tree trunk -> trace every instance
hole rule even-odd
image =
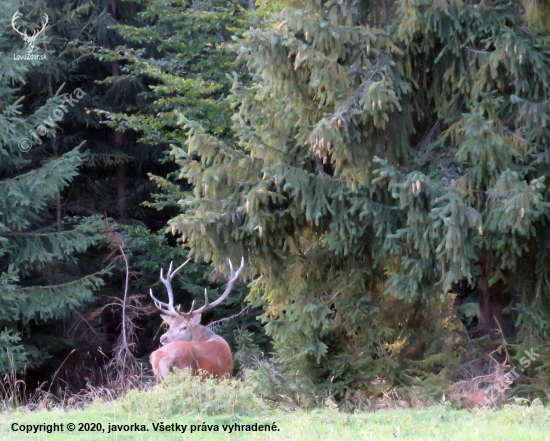
[[[127,217],[126,214],[126,195],[127,191],[126,174],[126,168],[125,164],[119,164],[117,170],[117,205],[118,221],[125,221]],[[114,144],[115,150],[122,151],[124,140],[123,133],[115,130],[114,139]],[[120,69],[119,62],[116,60],[112,62],[112,76],[120,76]],[[113,19],[116,20],[116,0],[109,0],[109,8]]]
[[[109,0],[108,5],[109,3],[110,12],[114,20],[115,19],[116,21],[116,0]]]
[[[117,170],[116,179],[117,177],[117,205],[118,221],[124,221],[127,219],[126,204],[127,193],[126,170],[126,165],[123,163],[118,165]],[[121,150],[123,142],[123,133],[115,130],[114,139],[115,150]]]
[[[508,290],[506,285],[501,280],[490,286],[488,282],[490,275],[487,271],[486,264],[482,263],[480,266],[481,270],[481,276],[479,280],[477,292],[480,309],[480,320],[482,329],[485,334],[489,334],[494,341],[503,337],[507,339],[514,339],[516,335],[515,321],[513,315],[503,312],[513,299],[513,295]],[[503,336],[500,330],[502,330]]]

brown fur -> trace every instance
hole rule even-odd
[[[159,381],[163,380],[174,367],[180,369],[189,368],[194,376],[200,368],[204,374],[218,378],[231,376],[233,369],[233,362],[230,348],[226,341],[221,337],[214,334],[207,341],[174,341],[170,342],[151,354],[150,359],[153,369],[155,375]]]

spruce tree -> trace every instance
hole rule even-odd
[[[48,353],[57,336],[48,332],[44,325],[72,314],[93,297],[93,291],[101,286],[104,268],[80,277],[71,270],[77,262],[79,254],[102,242],[106,223],[99,217],[66,217],[57,222],[55,208],[57,198],[77,175],[86,157],[78,146],[60,155],[47,157],[32,150],[40,144],[31,133],[42,134],[40,127],[51,121],[43,140],[54,137],[58,129],[57,116],[70,106],[65,102],[66,94],[54,92],[52,97],[34,105],[25,101],[22,91],[27,80],[40,65],[40,61],[14,60],[14,54],[24,55],[24,49],[15,45],[10,22],[17,6],[13,1],[0,11],[0,72],[0,94],[2,98],[0,109],[0,346],[0,373],[40,365]],[[42,53],[42,48],[36,47],[35,53]]]
[[[199,122],[205,129],[223,138],[230,133],[231,110],[224,98],[229,92],[232,80],[228,75],[234,71],[243,72],[243,64],[236,61],[236,54],[226,49],[233,36],[240,35],[251,25],[254,13],[246,11],[248,3],[237,1],[183,1],[157,0],[136,2],[144,8],[138,17],[140,21],[133,25],[120,25],[116,27],[127,43],[115,49],[103,48],[96,53],[96,57],[109,61],[118,61],[121,65],[120,76],[116,79],[119,84],[141,84],[142,88],[134,102],[125,102],[126,108],[104,110],[100,113],[110,119],[109,125],[119,131],[125,131],[125,136],[135,137],[141,149],[168,152],[172,143],[182,144],[187,136],[177,122],[182,115]],[[171,230],[155,232],[132,227],[123,229],[128,239],[129,253],[143,277],[134,285],[138,290],[155,284],[162,293],[164,289],[158,278],[159,269],[168,267],[171,260],[183,260],[189,251],[173,248],[182,244],[175,242]],[[209,287],[209,298],[214,299],[225,281],[223,275],[202,263],[196,262],[185,267],[180,282],[175,288],[175,300],[185,308],[190,307],[192,301],[200,302],[204,301],[204,286]],[[222,320],[241,312],[244,306],[242,302],[248,293],[244,286],[237,286],[230,298],[206,316],[202,323],[222,321],[223,327],[217,330],[235,348],[235,332],[237,327],[245,327],[255,332],[255,343],[265,343],[265,337],[253,314],[243,314],[228,322]],[[164,168],[160,173],[151,170],[151,181],[157,188],[152,195],[154,200],[143,204],[170,218],[178,212],[178,200],[185,196],[191,187],[186,182],[174,179],[174,164],[170,161],[164,161],[172,169]],[[154,252],[149,251],[148,243],[158,244]]]
[[[183,145],[174,145],[172,153],[181,168],[180,178],[191,182],[194,191],[181,201],[182,213],[170,222],[195,253],[223,266],[223,257],[245,254],[254,289],[266,302],[266,331],[273,339],[278,361],[299,393],[345,395],[358,389],[373,390],[377,375],[391,382],[412,380],[406,373],[417,375],[419,365],[437,374],[470,357],[471,337],[485,335],[538,348],[541,355],[530,374],[547,375],[549,355],[539,344],[547,338],[550,310],[548,284],[549,193],[547,184],[550,101],[550,53],[547,37],[527,28],[520,2],[435,2],[428,0],[384,2],[310,1],[285,9],[268,27],[248,31],[234,46],[254,81],[245,85],[236,75],[229,101],[233,109],[233,138],[219,139],[196,122],[182,117],[190,139]],[[469,337],[465,336],[459,314],[476,312]]]

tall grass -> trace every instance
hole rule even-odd
[[[166,378],[162,383],[147,391],[131,390],[122,401],[122,408],[130,413],[139,415],[152,414],[167,417],[180,414],[195,413],[206,415],[256,415],[268,409],[265,403],[260,400],[249,385],[240,380],[230,379],[224,379],[220,380],[191,375],[188,370],[177,370]]]
[[[11,367],[10,371],[5,376],[0,379],[0,412],[5,412],[21,406],[25,403],[25,394],[26,386],[25,382],[18,378],[17,374],[14,367],[13,355],[8,352],[7,356]]]
[[[86,387],[76,392],[68,387],[57,382],[54,389],[55,375],[51,382],[45,382],[31,392],[27,392],[26,382],[19,377],[13,366],[10,372],[0,379],[0,414],[20,409],[26,412],[31,412],[37,410],[54,410],[83,409],[95,402],[107,403],[122,399],[131,391],[144,391],[152,387],[157,382],[146,365],[140,363],[138,371],[131,375],[122,375],[119,370],[107,367],[101,368],[94,381],[87,379]]]

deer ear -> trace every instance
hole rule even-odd
[[[191,323],[195,325],[199,325],[200,324],[202,315],[200,314],[196,314],[198,315],[194,315],[191,319]]]
[[[170,326],[171,326],[176,323],[177,319],[168,315],[162,314],[161,313],[161,318],[162,318],[164,322]]]

